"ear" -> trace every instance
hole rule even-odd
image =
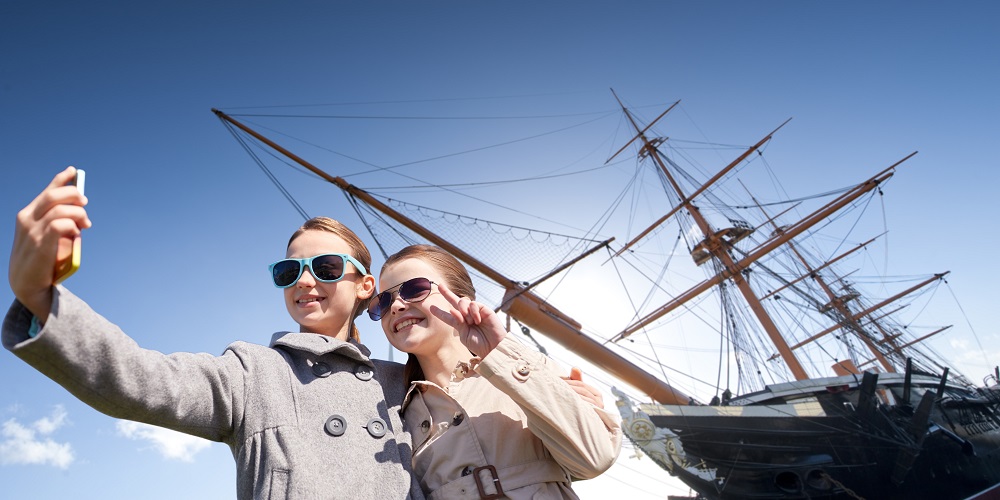
[[[374,276],[370,275],[365,275],[362,280],[362,281],[356,284],[356,295],[359,300],[368,300],[374,293],[376,289],[376,282]]]

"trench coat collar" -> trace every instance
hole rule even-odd
[[[370,353],[368,348],[352,339],[346,342],[324,335],[311,333],[277,332],[272,337],[269,347],[287,347],[308,352],[318,356],[330,353],[334,353],[374,367],[374,363],[369,359]]]
[[[417,380],[411,382],[403,401],[400,411],[405,411],[407,406],[409,405],[416,392],[422,392],[434,388],[451,397],[448,391],[434,383],[426,380]],[[478,374],[475,370],[481,361],[481,358],[474,356],[467,362],[458,362],[451,375],[451,382],[459,382],[469,377],[478,376]]]

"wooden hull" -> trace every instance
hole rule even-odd
[[[903,399],[901,382],[873,385],[874,403],[864,404],[864,388],[851,377],[824,379],[833,384],[818,391],[815,385],[807,392],[757,395],[744,406],[639,405],[638,412],[625,400],[619,399],[626,435],[660,465],[708,499],[774,498],[965,499],[1000,482],[1000,400],[991,393],[974,393],[949,386],[940,399],[932,380],[911,386],[912,395],[931,394],[926,413]]]

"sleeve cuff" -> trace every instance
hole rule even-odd
[[[32,315],[29,329],[27,334],[29,338],[35,338],[39,333],[41,329],[41,324],[40,326],[37,316]]]

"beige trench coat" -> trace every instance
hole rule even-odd
[[[620,451],[622,436],[618,416],[585,402],[560,377],[560,370],[551,359],[507,337],[485,359],[474,358],[458,366],[447,389],[426,381],[414,382],[404,402],[404,422],[414,442],[413,468],[422,488],[431,499],[530,498],[577,498],[570,486],[571,479],[592,479],[612,466]]]

